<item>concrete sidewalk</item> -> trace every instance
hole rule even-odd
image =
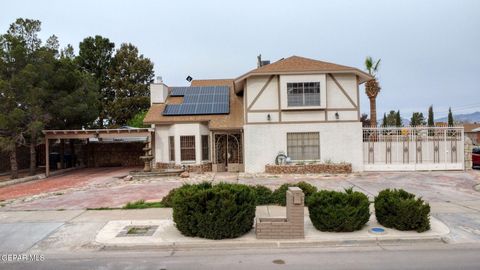
[[[396,244],[424,242],[441,242],[449,232],[448,227],[438,220],[432,217],[431,221],[432,229],[425,233],[404,232],[388,229],[386,235],[373,235],[367,230],[374,226],[378,226],[373,215],[365,228],[359,231],[350,233],[327,233],[316,230],[311,223],[306,210],[305,228],[306,238],[297,240],[257,240],[253,229],[245,235],[235,239],[213,240],[185,237],[175,228],[172,219],[172,209],[168,208],[132,210],[76,210],[54,211],[8,211],[0,212],[0,252],[56,253],[84,251],[88,252],[109,249],[164,249],[168,250],[187,249],[233,249],[254,247],[259,248],[337,246],[348,246],[386,244]],[[155,225],[160,226],[151,237],[141,236],[117,237],[118,233],[128,225]],[[285,216],[285,208],[278,206],[259,206],[257,210],[257,216],[266,217]]]
[[[387,233],[380,235],[374,235],[368,231],[373,227],[383,227],[376,220],[373,214],[366,226],[361,230],[353,232],[341,233],[322,232],[315,229],[308,216],[308,209],[305,210],[305,239],[285,240],[264,240],[256,239],[254,229],[241,237],[233,239],[213,240],[183,236],[176,228],[171,218],[139,220],[113,220],[108,222],[100,231],[95,238],[95,242],[104,246],[104,249],[136,249],[141,248],[172,249],[209,249],[242,248],[285,247],[307,247],[339,245],[354,245],[384,243],[442,242],[442,238],[449,233],[448,227],[437,219],[431,217],[431,230],[423,233],[418,233],[414,231],[401,231],[385,228]],[[153,236],[117,236],[127,226],[158,226]],[[285,216],[285,207],[275,206],[258,206],[257,211],[257,216],[264,217],[274,217]],[[169,209],[162,209],[164,216],[168,215]]]

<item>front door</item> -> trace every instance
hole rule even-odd
[[[217,171],[221,172],[222,171],[236,172],[243,171],[243,154],[242,133],[220,133],[214,135],[215,151],[215,160],[214,164],[216,164]]]

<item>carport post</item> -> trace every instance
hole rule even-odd
[[[49,177],[50,173],[49,165],[50,167],[49,160],[49,140],[48,135],[45,135],[45,160],[46,164],[45,173],[46,177]]]

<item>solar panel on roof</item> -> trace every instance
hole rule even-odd
[[[229,98],[230,92],[228,86],[209,86],[205,87],[172,87],[170,95],[176,97],[184,97],[183,104],[170,104],[166,106],[162,114],[167,116],[182,115],[200,115],[223,114],[229,114]]]

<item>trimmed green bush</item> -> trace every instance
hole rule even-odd
[[[306,182],[302,181],[301,182],[295,183],[286,183],[282,185],[277,189],[273,192],[272,197],[273,197],[273,201],[278,204],[284,206],[286,205],[286,193],[288,189],[288,187],[299,187],[303,192],[305,196],[305,204],[308,205],[308,198],[317,191],[316,187]]]
[[[194,236],[211,239],[216,239],[233,238],[241,236],[251,230],[254,222],[256,203],[256,198],[254,190],[247,185],[223,183],[212,185],[208,182],[194,185],[185,185],[178,189],[173,196],[173,219],[176,224],[177,229],[185,236]]]
[[[173,196],[178,189],[179,188],[175,188],[171,190],[170,190],[168,194],[162,198],[161,202],[164,206],[169,208],[173,207]]]
[[[322,190],[310,196],[308,200],[308,206],[310,218],[315,228],[321,231],[336,232],[350,232],[361,229],[368,221],[370,216],[369,207],[369,201],[367,196],[360,192],[355,192],[350,188],[342,192]]]
[[[429,204],[425,202],[420,198],[416,198],[414,194],[409,193],[402,189],[396,190],[398,189],[389,190],[391,189],[382,190],[375,199],[375,212],[377,220],[379,223],[386,227],[393,228],[404,231],[409,230],[414,230],[418,232],[423,232],[430,229],[430,222],[429,218],[430,208]]]
[[[272,195],[273,191],[268,188],[264,186],[260,185],[250,187],[254,190],[256,198],[256,205],[266,205],[274,203]]]

